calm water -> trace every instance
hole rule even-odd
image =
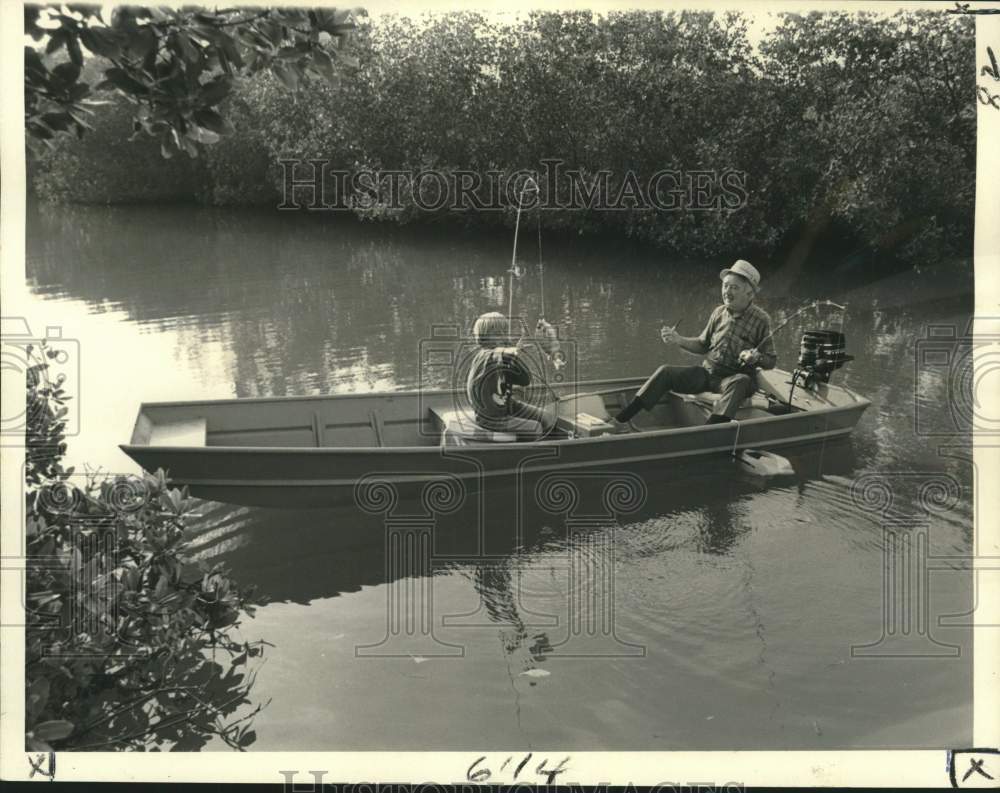
[[[874,402],[849,442],[794,455],[795,480],[769,484],[740,477],[725,460],[693,470],[670,467],[566,478],[580,500],[573,507],[537,482],[472,495],[453,513],[424,512],[420,504],[399,503],[390,519],[418,516],[415,535],[430,537],[421,578],[388,563],[384,516],[347,508],[334,511],[255,510],[206,503],[194,534],[199,554],[225,558],[238,580],[256,585],[270,600],[244,628],[245,638],[271,641],[252,696],[270,704],[256,719],[257,750],[567,748],[579,750],[902,747],[970,745],[973,589],[963,558],[970,553],[973,475],[961,437],[943,455],[925,429],[951,427],[948,369],[917,366],[917,344],[930,324],[965,328],[972,310],[971,277],[908,273],[875,280],[847,259],[818,276],[791,264],[757,262],[767,285],[761,302],[778,322],[809,300],[826,298],[849,305],[845,328],[855,361],[836,377]],[[69,459],[117,472],[136,468],[116,447],[128,439],[140,401],[326,393],[411,388],[421,383],[420,342],[436,324],[468,327],[479,312],[506,306],[510,237],[414,231],[288,214],[181,209],[45,208],[29,213],[26,314],[35,334],[57,325],[79,352],[67,370],[79,396]],[[717,263],[672,261],[625,245],[545,239],[544,313],[567,341],[569,376],[585,379],[644,373],[661,363],[696,360],[657,341],[660,324],[680,320],[682,333],[696,334],[718,298]],[[926,522],[901,534],[928,543],[925,591],[911,582],[889,613],[898,618],[927,594],[928,620],[883,624],[883,569],[922,570],[882,536],[884,521]],[[541,311],[542,287],[529,234],[513,306],[532,323]],[[776,337],[780,365],[791,369],[802,329],[823,325],[806,313]],[[434,635],[392,620],[397,602],[425,607]],[[644,488],[646,494],[606,507],[599,494],[613,487]]]

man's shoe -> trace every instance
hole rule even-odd
[[[732,419],[724,415],[716,414],[711,414],[707,421],[705,423],[706,425],[710,425],[730,422]]]
[[[630,421],[622,422],[613,416],[608,419],[608,423],[612,426],[612,434],[625,434],[635,431]]]

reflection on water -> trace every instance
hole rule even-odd
[[[807,748],[953,745],[970,741],[972,585],[963,560],[971,551],[972,469],[963,436],[946,457],[920,428],[951,422],[949,369],[917,366],[915,352],[928,324],[954,325],[961,336],[971,311],[970,284],[915,282],[909,274],[878,280],[793,272],[766,263],[764,304],[777,322],[817,296],[849,304],[845,332],[855,361],[834,377],[873,400],[850,442],[790,452],[796,476],[773,482],[745,478],[729,460],[604,471],[602,481],[567,473],[564,486],[528,472],[520,485],[465,493],[461,509],[428,516],[420,504],[398,503],[395,515],[336,510],[265,510],[206,503],[191,536],[199,555],[224,558],[238,580],[254,584],[269,601],[245,630],[276,645],[257,682],[257,695],[274,701],[255,721],[259,749],[454,749],[493,745],[564,745],[580,749]],[[139,401],[413,388],[420,380],[417,346],[435,323],[468,325],[480,312],[506,303],[509,238],[411,231],[296,215],[175,209],[58,208],[29,215],[28,274],[32,325],[60,324],[81,346],[81,434],[70,440],[70,462],[86,460],[112,470],[132,470],[113,444],[126,440]],[[692,359],[657,342],[659,324],[678,321],[692,335],[717,301],[718,263],[669,261],[636,247],[551,241],[546,243],[545,314],[576,347],[581,378],[618,377]],[[904,649],[924,652],[922,658],[879,658],[887,568],[906,565],[909,543],[926,543],[931,631],[911,631]],[[528,260],[514,293],[515,309],[531,320],[541,312],[538,274]],[[818,323],[806,313],[775,338],[781,362],[792,365],[801,331]],[[607,498],[608,485],[641,482],[641,498]],[[430,618],[430,634],[408,633],[406,619]],[[878,502],[883,478],[893,501]],[[871,487],[861,487],[871,473],[885,474]],[[402,557],[393,548],[426,549]]]

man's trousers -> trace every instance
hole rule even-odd
[[[721,378],[712,374],[702,366],[671,366],[665,365],[658,368],[638,391],[636,397],[647,411],[652,409],[667,391],[690,394],[706,391],[718,392],[720,396],[715,405],[712,413],[732,419],[738,409],[745,399],[753,394],[755,387],[753,378],[746,374],[737,374]]]

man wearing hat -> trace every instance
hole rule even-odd
[[[712,312],[702,333],[696,337],[684,337],[668,326],[660,330],[663,343],[674,344],[689,352],[705,356],[701,366],[662,366],[643,384],[630,404],[615,417],[616,422],[625,423],[641,410],[653,408],[667,391],[682,393],[718,392],[720,396],[707,423],[711,424],[730,421],[743,401],[755,391],[755,367],[770,369],[775,366],[776,356],[771,338],[769,315],[753,302],[760,284],[760,274],[748,261],[738,259],[732,267],[721,271],[723,303]]]

